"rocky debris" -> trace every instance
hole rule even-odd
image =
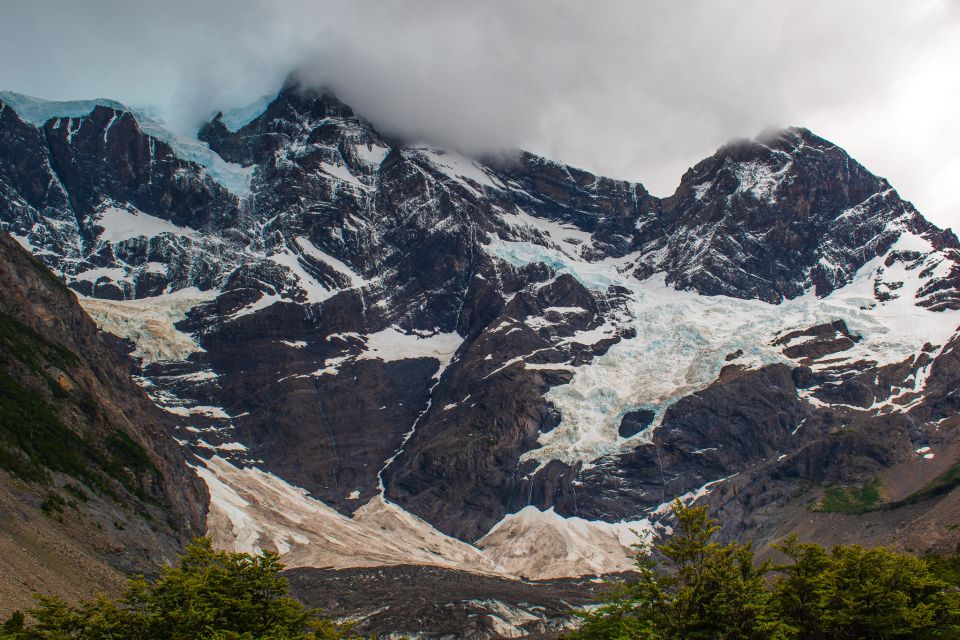
[[[294,593],[306,603],[339,618],[359,619],[358,631],[363,633],[400,635],[413,634],[421,638],[466,638],[485,639],[520,637],[539,639],[558,638],[574,624],[573,608],[589,603],[606,586],[590,579],[535,581],[508,580],[431,567],[398,566],[338,571],[318,569],[294,569],[286,572]]]

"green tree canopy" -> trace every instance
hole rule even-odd
[[[755,563],[751,546],[733,542],[723,546],[713,540],[719,527],[708,517],[706,507],[687,507],[676,501],[672,508],[677,521],[675,529],[652,547],[641,547],[636,554],[637,578],[614,584],[603,601],[581,613],[584,625],[570,637],[582,639],[707,640],[862,640],[960,638],[960,591],[946,579],[955,563],[935,558],[917,558],[882,547],[838,546],[829,552],[815,544],[800,544],[793,536],[776,547],[788,560],[783,564]]]
[[[254,555],[213,550],[209,539],[199,538],[189,545],[176,566],[163,569],[157,579],[149,580],[140,575],[130,579],[121,597],[115,601],[102,596],[72,606],[55,597],[38,596],[38,607],[29,612],[32,622],[27,623],[22,615],[12,617],[0,632],[0,638],[14,640],[85,640],[118,639],[145,640],[324,640],[350,637],[349,628],[331,623],[289,596],[287,580],[280,575],[283,568],[277,555],[270,552]]]

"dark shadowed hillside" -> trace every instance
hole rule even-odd
[[[118,584],[119,571],[155,572],[160,565],[173,560],[183,541],[203,531],[207,494],[170,435],[170,420],[154,407],[131,378],[129,362],[115,352],[77,302],[75,295],[52,273],[4,233],[0,238],[0,499],[0,612],[29,606],[31,590],[68,596],[88,595],[100,588],[111,592]]]

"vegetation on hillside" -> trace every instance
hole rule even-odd
[[[122,595],[115,601],[102,596],[72,606],[56,597],[38,596],[38,606],[26,615],[15,613],[0,629],[0,640],[99,640],[104,639],[161,640],[333,640],[352,637],[349,625],[339,625],[322,617],[289,596],[287,580],[279,574],[283,568],[276,554],[267,552],[261,555],[215,551],[208,539],[200,538],[188,547],[176,566],[163,569],[158,579],[150,580],[140,576],[130,579]]]
[[[81,361],[79,357],[64,346],[46,338],[10,315],[0,312],[0,468],[24,480],[49,485],[53,484],[51,472],[63,473],[108,496],[121,499],[114,487],[117,482],[139,498],[149,500],[137,478],[149,477],[158,473],[146,450],[125,432],[110,425],[97,401],[90,392],[79,389],[69,390],[55,378],[75,371]],[[80,422],[89,426],[87,434],[67,424],[63,416],[80,416]],[[54,503],[69,504],[69,500],[51,491]]]
[[[585,640],[613,639],[676,640],[842,640],[931,639],[960,637],[960,565],[956,558],[917,558],[882,547],[838,546],[829,551],[816,544],[800,544],[794,536],[776,547],[787,560],[784,564],[756,563],[750,546],[732,542],[724,546],[712,540],[718,528],[707,514],[706,507],[686,507],[677,501],[673,507],[678,522],[673,532],[651,548],[640,548],[636,556],[637,579],[615,584],[599,606],[582,612],[583,626],[570,637]]]
[[[859,487],[840,487],[836,486],[826,488],[823,499],[812,508],[816,511],[855,515],[865,513],[877,509],[881,502],[881,483],[879,478],[875,478]]]

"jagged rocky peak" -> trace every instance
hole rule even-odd
[[[885,255],[903,234],[921,237],[935,250],[955,248],[957,238],[932,226],[883,179],[872,174],[839,147],[800,127],[765,134],[756,140],[738,140],[727,145],[688,171],[674,195],[662,201],[657,216],[643,222],[641,231],[644,254],[637,274],[642,278],[658,271],[667,271],[669,282],[710,295],[720,294],[775,302],[799,296],[812,287],[820,297],[850,282],[857,270],[876,256]]]
[[[87,295],[117,299],[155,295],[168,288],[177,289],[192,286],[208,289],[217,283],[218,262],[226,262],[222,242],[214,252],[197,250],[206,243],[200,234],[220,235],[236,224],[239,198],[211,176],[216,170],[193,162],[201,155],[168,132],[162,133],[158,125],[112,103],[48,103],[32,99],[30,115],[40,125],[20,119],[6,106],[0,124],[3,189],[11,190],[0,204],[4,211],[2,226],[39,254],[52,268],[67,277],[70,286]],[[90,110],[82,115],[75,115],[85,104]]]
[[[383,146],[381,142],[367,122],[355,115],[352,109],[341,101],[330,90],[307,88],[291,78],[271,103],[258,115],[235,131],[231,131],[224,123],[222,112],[199,130],[198,137],[228,161],[247,166],[264,162],[286,144],[296,141],[306,144],[338,142],[344,128],[348,128],[358,138],[364,137],[362,133],[372,134],[371,145]]]
[[[71,205],[79,219],[91,216],[95,209],[107,200],[129,203],[144,213],[168,220],[177,225],[200,229],[208,228],[215,220],[231,215],[236,206],[236,198],[217,183],[206,176],[200,167],[178,156],[168,144],[144,133],[133,113],[97,105],[89,115],[76,118],[57,118],[49,121],[42,127],[51,153],[51,163],[61,182],[70,194]]]

